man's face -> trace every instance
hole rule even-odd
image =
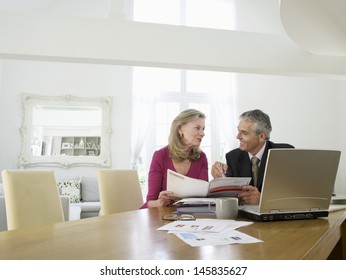
[[[236,137],[240,142],[239,148],[244,151],[251,153],[252,155],[256,155],[258,153],[265,143],[266,139],[266,134],[263,132],[258,135],[255,132],[252,128],[252,122],[251,122],[247,120],[240,120],[237,128],[238,132]]]

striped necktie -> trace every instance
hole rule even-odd
[[[260,160],[256,157],[255,156],[251,158],[252,168],[253,185],[253,186],[257,187],[258,171],[258,164]]]

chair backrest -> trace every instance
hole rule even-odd
[[[50,224],[64,221],[64,217],[60,198],[55,177],[54,172],[49,170],[32,170],[28,171],[20,170],[3,170],[2,175],[4,190],[4,194],[6,202],[6,211],[8,230],[25,228],[47,224]]]
[[[98,176],[100,199],[100,206],[101,208],[100,215],[105,215],[135,210],[139,209],[143,202],[143,198],[140,186],[137,170],[131,170],[133,169],[125,170],[104,170],[102,169],[98,171]]]

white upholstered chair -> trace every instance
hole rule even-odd
[[[98,176],[100,199],[100,215],[105,215],[135,210],[139,209],[143,203],[143,199],[138,176],[137,170],[114,170],[116,169],[108,170],[104,170],[102,169],[98,171]]]
[[[6,213],[8,230],[25,228],[47,224],[62,222],[65,221],[62,206],[56,182],[55,176],[53,171],[45,170],[3,170],[2,175],[5,199],[6,201]]]

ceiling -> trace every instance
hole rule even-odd
[[[281,0],[280,9],[281,21],[286,31],[293,41],[308,52],[319,55],[340,56],[346,56],[346,19],[345,15],[346,9],[346,1],[342,0]]]

